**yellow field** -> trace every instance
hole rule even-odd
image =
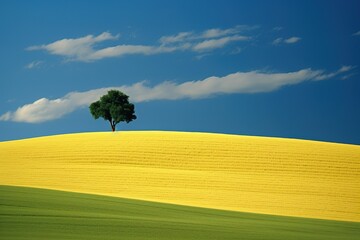
[[[170,203],[250,212],[340,220],[360,221],[360,146],[310,141],[272,138],[200,133],[162,132],[124,132],[112,133],[97,133],[70,134],[5,142],[0,142],[0,185],[18,185],[108,195]]]

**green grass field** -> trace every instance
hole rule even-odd
[[[119,198],[95,195],[66,192],[42,189],[7,186],[0,186],[0,239],[7,239],[140,239],[273,239],[284,239],[288,240],[295,239],[360,239],[360,223],[276,216],[226,211],[182,206]]]

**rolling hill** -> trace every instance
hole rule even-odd
[[[216,209],[277,215],[360,222],[360,146],[302,140],[203,133],[141,131],[137,132],[95,133],[68,134],[4,142],[0,142],[0,185],[32,187],[102,195]]]

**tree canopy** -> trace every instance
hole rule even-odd
[[[100,116],[105,120],[110,122],[111,127],[112,131],[116,131],[115,130],[116,125],[120,122],[124,122],[128,123],[137,118],[135,114],[134,108],[134,104],[129,102],[129,97],[125,94],[117,90],[110,90],[107,94],[102,96],[98,101],[92,103],[89,108],[92,115],[97,120]]]

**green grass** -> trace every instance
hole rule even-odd
[[[21,187],[0,186],[0,239],[124,239],[194,239],[198,240],[205,239],[284,239],[288,240],[295,239],[360,239],[360,223],[345,222],[254,214],[182,206],[94,195]]]

